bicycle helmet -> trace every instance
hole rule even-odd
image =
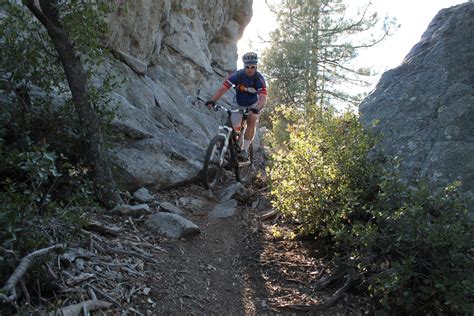
[[[242,60],[244,64],[249,64],[256,65],[258,62],[258,56],[256,53],[252,52],[248,52],[243,55]]]

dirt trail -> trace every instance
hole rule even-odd
[[[249,279],[244,256],[246,252],[246,239],[257,230],[252,226],[255,212],[248,208],[240,206],[233,216],[226,218],[209,218],[206,211],[200,214],[187,213],[186,217],[201,228],[201,235],[186,239],[172,240],[162,240],[159,245],[169,253],[164,260],[166,264],[153,277],[157,292],[155,298],[157,303],[155,308],[147,310],[157,314],[196,314],[239,315],[252,314],[256,312],[253,301],[252,290],[245,280]],[[192,186],[183,190],[183,188],[169,194],[175,194],[198,197],[203,189],[198,186]],[[211,201],[207,207],[208,212],[214,205]]]
[[[317,248],[314,241],[288,240],[289,233],[274,225],[278,217],[263,222],[258,219],[271,208],[265,196],[265,190],[241,189],[233,197],[238,203],[232,216],[221,218],[213,218],[215,207],[227,202],[218,202],[217,195],[205,190],[199,185],[192,184],[186,186],[156,193],[160,203],[167,202],[176,204],[186,213],[182,215],[200,227],[201,235],[178,239],[166,238],[153,232],[147,225],[147,216],[134,217],[112,215],[91,209],[85,216],[95,224],[83,229],[81,237],[49,267],[52,280],[44,284],[56,285],[55,290],[42,290],[43,302],[34,304],[41,310],[41,304],[51,310],[90,300],[100,300],[114,304],[105,313],[115,315],[345,315],[361,315],[367,313],[366,304],[358,298],[346,295],[334,305],[323,309],[313,308],[319,304],[326,302],[342,284],[338,283],[321,285],[320,281],[329,275],[328,254],[324,249]],[[160,211],[156,203],[152,208],[153,212]],[[46,299],[46,293],[54,293]],[[220,214],[228,215],[226,210]]]
[[[291,306],[298,304],[314,305],[319,304],[334,292],[338,284],[317,292],[310,286],[329,272],[324,259],[326,253],[314,248],[313,243],[276,239],[271,232],[272,222],[262,223],[257,218],[270,209],[263,207],[258,210],[252,207],[252,202],[261,198],[247,191],[247,196],[241,197],[236,213],[232,217],[217,219],[209,218],[205,212],[185,216],[198,225],[202,231],[202,235],[178,240],[162,239],[158,245],[166,250],[167,254],[161,258],[164,262],[151,277],[153,305],[140,306],[141,311],[149,314],[198,315],[275,315],[279,314],[304,315],[325,315],[364,314],[357,301],[344,299],[334,306],[323,310],[300,310]],[[199,186],[194,185],[168,192],[167,200],[172,200],[184,195],[197,197],[208,194]],[[211,202],[208,209],[213,207]]]

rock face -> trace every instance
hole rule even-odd
[[[469,212],[474,213],[474,2],[462,4],[440,11],[433,20],[417,45],[413,47],[400,66],[383,74],[376,88],[363,102],[360,107],[361,119],[366,126],[371,126],[374,121],[379,121],[374,130],[383,135],[382,146],[387,154],[399,156],[402,160],[402,170],[405,179],[425,178],[437,189],[455,180],[462,180],[462,189],[468,197]]]
[[[176,184],[196,177],[201,168],[207,144],[224,117],[223,113],[210,112],[203,106],[192,106],[187,96],[195,96],[199,89],[203,98],[209,98],[222,83],[229,72],[237,68],[237,43],[252,15],[252,0],[232,1],[211,0],[207,1],[193,0],[176,1],[166,0],[157,1],[147,0],[128,1],[116,0],[117,8],[108,18],[112,32],[107,43],[113,54],[104,66],[104,71],[110,71],[125,83],[111,95],[123,119],[113,121],[116,142],[111,152],[116,169],[115,175],[119,183],[129,189],[136,189],[143,186],[159,188]],[[232,92],[227,92],[228,100],[232,99]]]

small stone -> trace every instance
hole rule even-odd
[[[162,211],[171,213],[179,215],[183,215],[186,213],[173,204],[168,202],[164,202],[160,204],[160,210]]]
[[[142,187],[133,194],[133,198],[138,201],[142,203],[148,203],[154,200],[154,198],[146,188]]]
[[[208,199],[214,200],[215,198],[214,194],[213,194],[212,190],[205,190],[202,192],[202,196]]]
[[[114,215],[136,216],[146,215],[151,213],[150,207],[146,204],[141,204],[137,205],[118,205],[113,209],[109,212]]]

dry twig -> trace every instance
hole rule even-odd
[[[274,209],[266,213],[259,217],[260,221],[266,221],[275,218],[278,214],[279,213],[278,210]]]
[[[65,307],[60,309],[61,310],[56,311],[55,315],[70,316],[75,316],[80,315],[81,311],[85,311],[87,312],[83,314],[86,315],[91,311],[96,311],[96,310],[109,308],[113,304],[108,302],[97,300],[89,300],[83,302]]]
[[[319,310],[324,310],[336,304],[343,295],[349,288],[352,284],[354,280],[351,273],[349,274],[343,286],[336,291],[332,296],[323,303],[315,305],[295,304],[288,304],[275,307],[280,308],[284,308],[301,311],[305,311],[307,312]]]
[[[99,293],[106,298],[115,304],[120,307],[122,307],[122,305],[115,299],[108,295],[104,292],[97,288],[91,284],[87,285],[94,290],[94,291]]]

